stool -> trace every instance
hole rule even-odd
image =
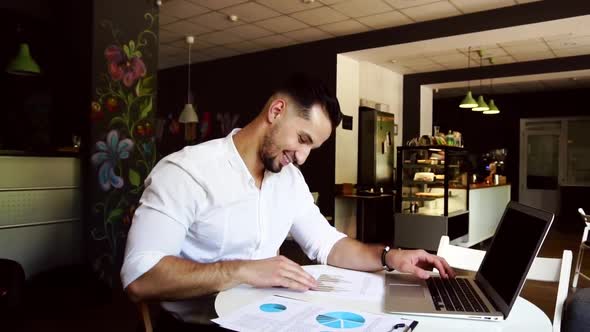
[[[572,287],[576,289],[577,285],[579,276],[583,277],[585,279],[590,281],[590,276],[586,275],[580,271],[581,269],[584,251],[587,249],[590,249],[590,242],[588,239],[590,228],[590,215],[587,215],[582,208],[579,208],[578,211],[584,220],[586,224],[581,241],[573,279],[572,283]]]

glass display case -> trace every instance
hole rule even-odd
[[[467,151],[462,148],[449,146],[417,146],[413,147],[397,147],[397,182],[395,228],[395,245],[400,247],[419,248],[435,251],[442,235],[447,235],[452,240],[468,233],[468,221],[469,177],[467,163]]]

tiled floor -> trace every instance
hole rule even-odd
[[[121,290],[115,289],[109,294],[107,288],[105,296],[87,301],[82,305],[78,305],[59,298],[59,294],[53,295],[57,300],[48,300],[34,306],[36,309],[26,313],[24,323],[20,326],[6,331],[83,331],[87,332],[98,331],[120,332],[127,331],[141,331],[141,324],[138,311],[135,305],[129,301]],[[540,256],[551,257],[560,257],[563,249],[572,250],[575,264],[583,227],[581,222],[577,221],[567,225],[577,225],[564,227],[554,227],[550,232],[541,250]],[[552,319],[555,305],[556,284],[539,282],[527,282],[521,295],[538,306]],[[301,252],[297,245],[291,242],[284,245],[281,249],[281,253],[302,264],[309,264],[310,262]],[[67,296],[75,298],[86,298],[88,290],[71,290],[83,293]],[[590,253],[588,253],[583,269],[590,275]],[[581,280],[578,287],[590,287],[590,282]]]

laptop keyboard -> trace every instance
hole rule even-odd
[[[426,280],[434,304],[437,311],[444,309],[448,311],[469,312],[482,312],[480,313],[490,312],[484,304],[482,300],[474,289],[470,282],[462,278],[445,279],[438,277],[432,277]]]

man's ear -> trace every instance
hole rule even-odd
[[[286,99],[278,98],[272,101],[269,106],[267,112],[267,120],[269,123],[273,123],[283,115],[286,113],[287,104],[285,100]]]

